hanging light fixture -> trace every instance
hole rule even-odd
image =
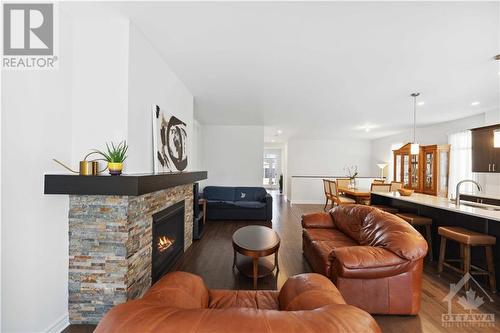
[[[411,95],[413,98],[413,111],[414,115],[413,128],[413,140],[410,147],[410,153],[413,155],[418,155],[419,153],[419,145],[416,141],[416,100],[420,93],[412,93]]]
[[[495,129],[493,133],[494,135],[494,148],[500,148],[500,131],[499,129]],[[500,61],[500,54],[498,54],[494,56],[494,60],[499,61]],[[497,64],[499,64],[498,69],[499,67],[498,75],[500,75],[500,62]]]

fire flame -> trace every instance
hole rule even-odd
[[[162,252],[166,250],[173,245],[173,244],[175,240],[172,240],[167,237],[168,236],[160,236],[158,242],[158,249],[161,253]]]

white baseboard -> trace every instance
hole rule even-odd
[[[68,314],[65,314],[51,326],[46,330],[44,331],[47,333],[59,333],[67,327],[69,326],[69,318]]]

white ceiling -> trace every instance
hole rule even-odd
[[[114,4],[147,36],[195,97],[195,116],[201,123],[212,124],[266,125],[266,136],[271,137],[278,128],[284,131],[282,139],[292,136],[318,138],[346,136],[364,138],[379,137],[412,126],[412,107],[411,92],[420,92],[425,105],[418,108],[418,121],[421,126],[464,117],[499,108],[499,64],[491,60],[494,55],[500,53],[499,2],[441,2],[429,3],[401,2],[337,3],[263,2],[246,3],[242,2],[196,3],[127,2]],[[480,106],[471,107],[472,101],[481,101]],[[374,127],[367,133],[364,129],[365,124]]]

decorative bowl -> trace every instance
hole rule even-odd
[[[415,190],[402,188],[397,190],[401,196],[410,196],[415,192],[413,191]]]

